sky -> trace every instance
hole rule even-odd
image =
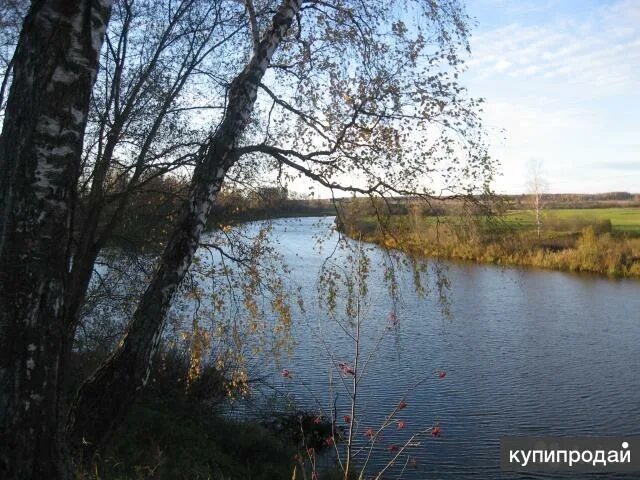
[[[482,97],[486,100],[484,117],[493,156],[500,160],[502,173],[493,186],[498,193],[520,193],[526,191],[528,166],[533,159],[542,163],[548,191],[552,193],[625,191],[640,192],[640,0],[466,0],[467,11],[476,21],[471,40],[471,55],[467,61],[468,69],[462,78],[471,96]]]

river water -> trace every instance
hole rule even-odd
[[[397,325],[389,328],[389,313],[394,310],[379,269],[384,256],[378,247],[366,245],[372,267],[367,305],[362,316],[361,356],[372,357],[359,387],[356,437],[359,445],[367,445],[366,428],[379,426],[404,396],[407,406],[396,417],[406,423],[400,430],[395,422],[384,433],[368,466],[371,473],[383,467],[391,457],[390,444],[401,445],[410,435],[438,424],[442,434],[437,438],[427,436],[407,454],[413,459],[401,478],[461,478],[494,479],[521,478],[568,478],[567,474],[516,474],[499,470],[499,440],[506,435],[553,436],[582,436],[640,435],[640,283],[557,272],[449,262],[443,264],[450,286],[446,295],[451,315],[444,314],[435,289],[424,297],[415,293],[409,270],[400,279],[401,300],[397,307]],[[336,401],[338,424],[348,414],[347,399],[329,359],[329,351],[336,361],[351,361],[354,345],[318,303],[318,271],[334,246],[337,234],[330,234],[320,252],[316,244],[316,235],[326,236],[334,219],[303,218],[274,221],[273,241],[291,270],[283,279],[292,292],[299,286],[306,305],[305,314],[295,308],[293,334],[295,347],[291,356],[282,358],[278,364],[263,364],[263,371],[281,394],[287,395],[305,408],[319,411]],[[383,478],[396,478],[406,461],[399,459]],[[339,250],[332,256],[337,265],[346,260]],[[289,378],[282,378],[282,368],[289,370]],[[446,378],[438,378],[437,371],[446,371]],[[593,478],[617,478],[610,474]],[[570,478],[590,478],[583,474]],[[629,474],[620,478],[639,478]]]

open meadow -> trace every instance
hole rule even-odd
[[[543,222],[551,226],[558,226],[568,228],[572,226],[607,221],[611,221],[612,231],[618,233],[640,233],[640,208],[621,208],[574,208],[543,210]],[[533,229],[535,225],[535,212],[531,210],[511,210],[501,217],[506,223],[516,228]]]

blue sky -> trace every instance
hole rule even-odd
[[[467,11],[477,22],[471,41],[472,52],[463,80],[472,95],[486,98],[485,120],[492,146],[492,154],[502,162],[502,173],[494,187],[498,192],[517,193],[525,191],[528,165],[532,159],[542,160],[549,192],[573,192],[640,191],[640,0],[599,1],[577,0],[467,0]]]

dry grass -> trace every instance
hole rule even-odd
[[[345,226],[345,232],[354,237],[361,233],[364,240],[403,250],[409,253],[426,257],[448,258],[479,262],[544,268],[557,270],[594,273],[615,277],[631,277],[640,278],[640,238],[625,234],[612,233],[600,219],[592,225],[586,225],[582,220],[568,219],[566,226],[557,220],[554,224],[554,231],[537,238],[534,232],[528,230],[505,228],[504,224],[496,226],[467,222],[433,224],[429,221],[417,222],[407,217],[395,217],[382,229],[373,218],[369,217]],[[573,231],[576,226],[582,227],[578,234]]]

